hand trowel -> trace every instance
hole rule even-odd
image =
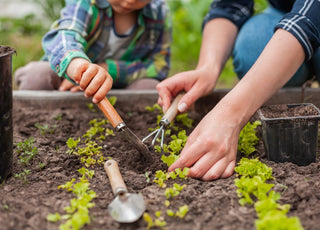
[[[146,209],[145,204],[142,194],[138,194],[128,193],[126,186],[119,170],[118,165],[116,161],[111,159],[104,164],[104,168],[108,176],[113,192],[116,197],[108,206],[108,210],[111,216],[117,221],[121,223],[131,223],[137,221],[142,215]]]

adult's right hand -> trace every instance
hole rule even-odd
[[[180,91],[185,91],[186,93],[181,99],[179,103],[178,108],[179,112],[184,112],[199,98],[207,94],[212,91],[215,85],[217,77],[215,76],[208,70],[203,68],[179,73],[165,80],[158,84],[156,88],[159,94],[158,103],[162,107],[164,112],[166,112],[170,106],[173,97],[175,97]]]

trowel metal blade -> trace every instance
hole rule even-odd
[[[108,210],[111,216],[117,221],[121,223],[131,223],[136,221],[141,217],[145,210],[145,202],[142,195],[140,194],[136,194],[125,193],[125,194],[120,196],[118,195],[108,206]]]
[[[152,158],[151,153],[149,149],[134,133],[126,126],[123,126],[120,131],[123,136],[141,153],[148,161],[152,161]]]

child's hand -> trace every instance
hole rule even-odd
[[[93,103],[97,103],[101,101],[106,95],[112,87],[113,79],[105,69],[97,64],[93,64],[84,59],[80,58],[74,58],[70,63],[67,69],[67,75],[77,83],[79,84],[80,90],[83,90],[86,97],[93,97]]]

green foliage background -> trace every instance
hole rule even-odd
[[[212,0],[166,0],[171,10],[173,25],[172,63],[170,76],[179,72],[193,69],[196,66],[200,49],[202,36],[201,31],[203,19],[208,10]],[[43,54],[41,43],[41,38],[49,29],[51,25],[45,25],[38,20],[34,15],[28,15],[23,18],[0,18],[0,44],[10,46],[16,49],[18,55],[13,58],[13,72],[19,67],[23,66],[29,62],[39,60]],[[64,0],[30,0],[39,5],[45,13],[46,17],[46,21],[52,22],[59,18],[60,10],[64,4]],[[238,81],[233,71],[231,58],[227,63],[218,83],[218,87],[230,88]],[[259,14],[267,5],[266,0],[255,0],[255,12]]]

